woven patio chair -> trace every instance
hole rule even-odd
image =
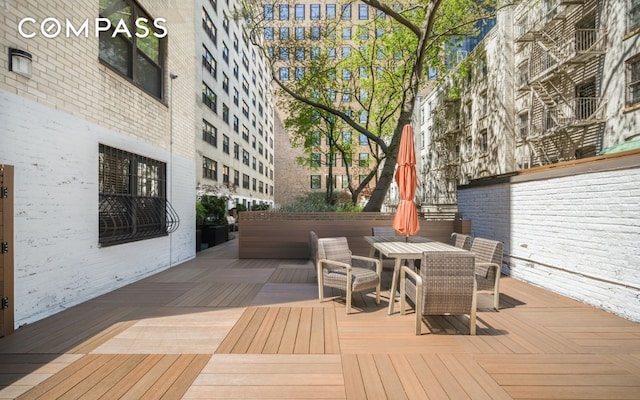
[[[450,244],[456,247],[461,248],[465,250],[470,250],[471,246],[471,237],[468,235],[466,235],[455,232],[451,234],[450,240]]]
[[[398,235],[393,227],[389,226],[374,226],[376,227],[372,227],[372,235],[375,236],[396,236]]]
[[[501,267],[503,258],[503,246],[502,242],[481,238],[475,238],[472,243],[470,251],[475,254],[475,271],[478,290],[489,290],[494,292],[494,308],[497,312],[499,308],[499,283],[501,271]]]
[[[476,283],[474,275],[474,255],[468,252],[456,251],[444,251],[442,252],[424,252],[422,258],[419,274],[406,266],[401,269],[401,282],[400,286],[401,296],[400,312],[404,316],[407,298],[413,303],[416,316],[416,335],[421,335],[422,317],[430,315],[469,315],[469,327],[470,335],[476,335],[476,310],[477,306]]]
[[[346,313],[350,314],[352,301],[352,293],[376,288],[376,303],[380,304],[381,278],[382,267],[378,259],[354,255],[350,251],[346,237],[337,237],[333,238],[323,238],[317,239],[316,268],[317,268],[319,301],[324,299],[324,286],[340,289],[346,291]]]

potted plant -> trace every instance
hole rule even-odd
[[[210,247],[228,240],[228,223],[226,219],[226,198],[209,195],[204,195],[196,205],[196,210],[197,226],[200,219],[200,228],[202,232],[202,244],[206,243]]]

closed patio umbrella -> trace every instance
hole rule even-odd
[[[403,128],[397,160],[397,167],[395,175],[395,179],[399,189],[400,199],[393,222],[393,226],[396,231],[405,236],[414,235],[419,229],[418,215],[414,201],[415,194],[417,189],[416,160],[412,127],[407,123]]]

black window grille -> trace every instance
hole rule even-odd
[[[166,235],[175,231],[179,225],[179,217],[166,198],[166,164],[162,162],[101,144],[99,148],[99,242],[100,246],[106,246],[152,238]]]

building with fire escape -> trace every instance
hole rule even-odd
[[[420,132],[416,137],[421,175],[420,200],[424,211],[456,204],[456,187],[487,177],[512,173],[528,168],[595,156],[613,146],[640,139],[640,1],[556,0],[535,0],[500,9],[496,24],[483,40],[422,102],[418,110],[416,129]]]
[[[517,140],[516,151],[520,169],[531,166],[544,165],[567,160],[592,156],[602,149],[607,101],[603,91],[603,74],[604,60],[607,48],[607,33],[601,22],[601,2],[593,0],[584,1],[570,0],[541,0],[537,6],[531,7],[531,3],[522,3],[516,8],[514,29],[516,74],[516,124]]]

